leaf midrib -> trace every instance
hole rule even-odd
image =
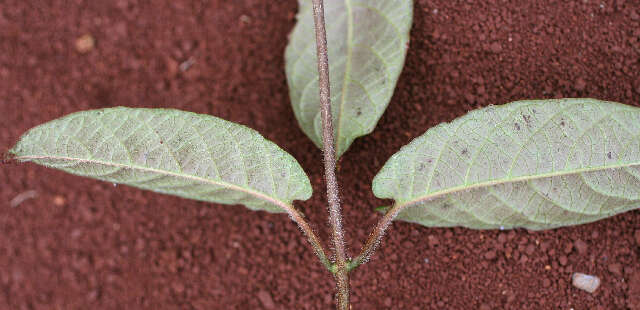
[[[400,210],[413,205],[432,200],[445,195],[470,190],[486,187],[490,187],[504,184],[529,181],[539,179],[579,174],[598,171],[632,167],[636,166],[640,166],[640,162],[635,163],[620,164],[605,166],[601,166],[565,171],[546,173],[542,174],[517,177],[508,180],[502,179],[488,181],[471,184],[469,185],[457,186],[438,191],[398,204],[397,206]],[[380,197],[383,198],[393,198],[391,197]]]
[[[186,179],[197,181],[208,184],[220,186],[245,193],[273,204],[281,208],[286,212],[295,211],[292,205],[269,196],[267,194],[241,187],[237,185],[221,181],[217,181],[197,176],[153,168],[136,165],[129,165],[93,159],[87,159],[64,156],[20,156],[14,158],[17,160],[23,161],[32,160],[62,160],[80,163],[88,163],[99,164],[107,166],[131,169],[136,169],[141,171],[150,172]]]

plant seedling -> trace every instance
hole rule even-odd
[[[402,67],[408,44],[412,13],[412,1],[329,1],[325,10],[322,0],[301,1],[298,22],[286,52],[286,70],[294,111],[303,131],[323,150],[333,258],[329,258],[320,240],[302,214],[291,204],[295,200],[307,200],[312,194],[310,180],[293,157],[252,129],[211,116],[169,109],[111,108],[78,112],[43,124],[28,131],[10,152],[15,160],[32,162],[74,174],[192,199],[224,204],[241,204],[253,210],[287,213],[302,229],[319,260],[336,278],[338,309],[349,309],[349,273],[369,260],[391,222],[396,218],[428,226],[461,226],[477,229],[506,229],[520,227],[536,230],[587,223],[640,207],[640,108],[592,99],[569,99],[521,101],[475,110],[449,123],[440,124],[414,140],[390,158],[373,180],[373,191],[377,197],[394,199],[395,205],[380,210],[384,215],[375,227],[358,255],[350,259],[344,245],[335,158],[343,154],[355,138],[371,132],[389,102]],[[329,29],[325,29],[324,11],[328,12]]]

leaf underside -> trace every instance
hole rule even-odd
[[[404,147],[390,158],[372,182],[376,197],[394,199],[401,210],[398,219],[428,226],[462,226],[479,229],[508,228],[522,227],[535,230],[587,223],[640,207],[640,108],[590,99],[548,100],[520,101],[500,106],[492,106],[471,112],[451,122],[434,127]]]
[[[404,62],[409,40],[409,32],[412,20],[412,0],[330,0],[324,2],[330,70],[332,113],[337,156],[343,155],[355,138],[371,133],[386,108],[392,95]],[[290,37],[290,41],[285,51],[286,72],[293,109],[300,126],[305,133],[318,147],[322,148],[322,137],[314,24],[312,12],[312,2],[307,0],[299,0],[298,21]]]
[[[117,108],[77,112],[30,129],[11,151],[19,161],[28,161],[74,174],[197,200],[227,204],[242,204],[253,210],[263,210],[271,212],[283,212],[295,199],[306,200],[311,196],[311,186],[308,178],[294,158],[250,128],[211,116],[167,109]]]

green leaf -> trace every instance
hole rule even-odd
[[[263,210],[271,212],[284,212],[294,199],[307,200],[312,192],[309,180],[295,159],[290,155],[252,129],[211,116],[166,109],[138,109],[120,107],[106,109],[77,112],[30,129],[10,152],[20,161],[30,161],[74,174],[192,199],[227,204],[242,204],[253,210]]]
[[[330,70],[332,112],[337,156],[343,155],[355,138],[371,133],[388,105],[403,66],[408,45],[413,3],[409,0],[336,0],[325,2],[325,12]],[[322,146],[322,137],[314,24],[312,13],[312,2],[308,0],[299,0],[298,21],[292,33],[285,53],[286,71],[292,105],[297,119],[303,131],[318,147]]]
[[[411,142],[391,157],[374,179],[373,190],[377,197],[395,199],[399,219],[428,226],[461,226],[482,229],[523,227],[536,230],[590,222],[640,207],[640,109],[616,103],[587,99],[518,101],[501,106],[492,106],[471,112],[451,122],[436,126]]]

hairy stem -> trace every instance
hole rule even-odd
[[[341,214],[337,180],[335,172],[336,166],[336,158],[332,120],[330,96],[329,66],[327,50],[327,43],[324,14],[323,0],[313,0],[313,13],[315,26],[319,79],[319,92],[321,108],[322,126],[323,151],[325,170],[325,177],[327,188],[327,196],[329,208],[329,221],[332,231],[332,238],[336,259],[336,268],[335,276],[338,288],[337,297],[338,310],[347,310],[349,307],[349,285],[345,246],[341,220]]]
[[[287,210],[287,212],[291,217],[293,221],[297,223],[300,228],[306,236],[314,252],[326,269],[332,272],[333,268],[332,264],[327,257],[318,237],[317,236],[309,225],[304,219],[302,215],[295,209],[291,208],[291,210]]]
[[[374,253],[381,240],[391,223],[402,209],[403,209],[404,205],[397,204],[392,207],[383,217],[377,224],[376,226],[369,236],[369,237],[361,251],[360,254],[349,263],[348,268],[349,271],[368,261],[373,253]]]

